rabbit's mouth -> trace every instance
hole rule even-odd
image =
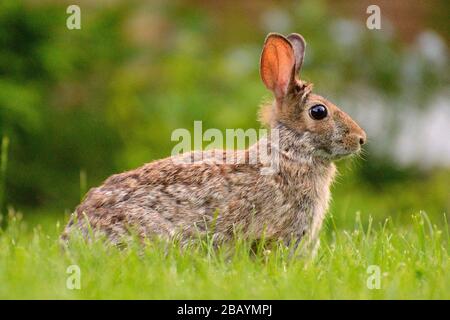
[[[357,148],[356,150],[350,150],[341,147],[334,150],[324,147],[316,150],[316,155],[323,157],[330,160],[339,160],[351,157],[354,155],[358,154],[361,150],[361,148]]]
[[[338,154],[334,156],[334,160],[339,160],[349,158],[353,156],[357,153],[359,152],[346,152],[348,153],[344,153]]]
[[[345,149],[338,152],[334,154],[335,160],[338,160],[348,158],[353,156],[361,152],[361,148],[359,147],[355,150],[345,150]]]

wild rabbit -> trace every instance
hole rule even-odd
[[[336,171],[333,161],[359,152],[366,139],[365,133],[349,116],[323,97],[312,93],[312,84],[300,80],[297,76],[302,66],[306,45],[302,36],[294,33],[286,37],[271,32],[266,38],[260,61],[260,74],[265,86],[274,93],[274,102],[262,107],[261,116],[263,122],[270,127],[270,134],[246,150],[231,151],[235,157],[234,162],[224,161],[227,151],[194,152],[152,162],[137,169],[109,177],[101,186],[90,190],[83,201],[76,209],[62,236],[64,240],[76,229],[88,238],[91,231],[105,235],[112,243],[119,243],[132,229],[142,238],[162,237],[168,239],[176,237],[184,241],[209,233],[218,241],[230,240],[237,229],[242,237],[262,238],[283,241],[287,244],[296,243],[306,235],[310,242],[316,239],[328,207],[330,196],[330,187]],[[263,168],[274,168],[272,172],[264,173]],[[275,168],[272,162],[276,156],[277,162]],[[268,148],[270,152],[262,153],[263,148]]]

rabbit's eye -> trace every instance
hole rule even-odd
[[[309,113],[311,117],[312,118],[316,120],[320,120],[325,118],[327,115],[327,111],[326,107],[320,104],[316,105],[315,105],[309,109]]]

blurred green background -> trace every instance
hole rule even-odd
[[[450,92],[448,55],[449,33],[448,16],[450,6],[448,1],[241,1],[113,1],[1,0],[0,5],[0,135],[10,138],[7,166],[1,186],[4,197],[0,204],[4,213],[9,206],[39,220],[49,213],[60,216],[73,210],[89,187],[96,186],[111,174],[134,168],[152,160],[168,156],[176,143],[170,140],[171,132],[178,127],[192,130],[194,120],[203,120],[203,128],[259,128],[256,113],[263,98],[271,97],[259,79],[258,64],[262,44],[267,32],[302,33],[308,44],[302,77],[315,83],[316,92],[327,97],[353,116],[366,129],[369,139],[364,159],[348,160],[339,164],[341,173],[334,187],[332,213],[344,225],[354,222],[354,213],[359,210],[364,217],[371,215],[380,220],[390,217],[397,221],[423,210],[440,222],[450,207]],[[67,5],[76,4],[81,8],[81,30],[66,29]],[[381,7],[381,30],[368,30],[366,7],[375,3]]]

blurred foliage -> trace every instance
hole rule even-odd
[[[94,186],[112,173],[132,168],[155,159],[168,156],[175,143],[170,141],[172,129],[181,128],[193,129],[193,120],[203,120],[203,128],[243,128],[258,127],[256,112],[261,99],[269,96],[259,79],[258,64],[261,45],[268,31],[301,31],[308,41],[308,51],[302,76],[315,82],[319,92],[338,97],[345,94],[349,83],[364,84],[392,99],[408,95],[409,99],[424,101],[448,79],[448,73],[436,69],[433,63],[411,52],[394,37],[384,33],[371,33],[361,20],[356,26],[335,16],[325,1],[285,2],[278,8],[268,1],[239,6],[226,1],[200,3],[189,1],[114,1],[104,5],[81,2],[82,30],[66,29],[66,8],[69,3],[57,1],[29,1],[1,0],[0,8],[0,133],[10,138],[10,152],[6,185],[6,200],[16,206],[55,206],[59,209],[74,208],[80,196],[80,171],[86,172],[88,186]],[[366,182],[370,188],[381,189],[388,183],[422,178],[417,170],[400,170],[388,159],[374,157],[369,148],[368,160],[354,169],[348,184]],[[418,77],[406,86],[402,80],[402,62],[410,59],[418,71]]]

